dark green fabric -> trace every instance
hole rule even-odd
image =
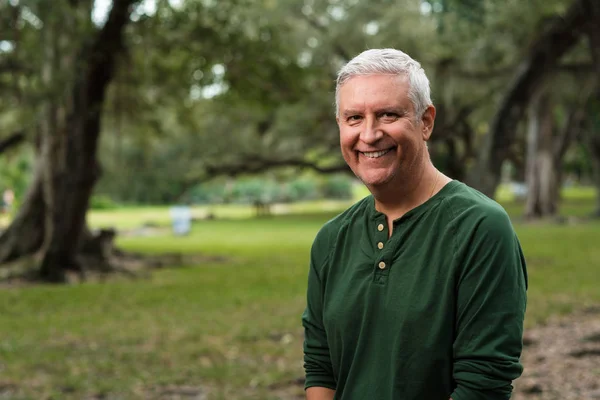
[[[372,196],[365,198],[328,223],[319,231],[312,247],[308,281],[307,304],[302,320],[305,329],[304,360],[307,387],[320,386],[337,390],[335,399],[414,400],[482,400],[509,399],[512,391],[511,382],[523,372],[519,359],[522,348],[523,321],[526,307],[527,271],[520,245],[506,212],[495,202],[458,181],[452,181],[428,201],[394,222],[393,234],[389,240],[385,215],[376,211]],[[378,268],[381,261],[387,265],[384,269]],[[383,232],[376,229],[383,223]]]

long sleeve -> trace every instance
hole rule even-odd
[[[311,251],[311,259],[308,277],[307,302],[306,308],[302,316],[302,323],[305,331],[304,348],[304,365],[306,376],[305,388],[314,387],[323,387],[336,390],[336,386],[325,329],[323,325],[323,293],[322,282],[318,273],[317,268],[322,266],[325,256],[319,249],[323,237],[320,233],[317,237]]]
[[[452,400],[505,400],[510,398],[512,391],[512,381],[522,374],[522,366],[519,360],[522,349],[523,324],[526,306],[527,275],[525,262],[520,245],[507,215],[503,210],[495,209],[471,220],[465,232],[456,232],[457,292],[455,339],[453,347],[453,376],[457,386],[451,396]]]

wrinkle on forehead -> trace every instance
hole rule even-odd
[[[404,76],[392,75],[379,75],[361,75],[353,77],[347,81],[340,87],[339,96],[339,113],[345,116],[349,111],[364,110],[371,110],[391,108],[412,111],[413,107],[408,95],[408,78]]]

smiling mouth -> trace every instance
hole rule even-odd
[[[373,159],[382,157],[383,156],[390,152],[394,148],[390,148],[388,149],[379,151],[369,152],[358,152],[369,158],[373,158]]]

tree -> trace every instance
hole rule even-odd
[[[588,26],[587,33],[589,46],[592,56],[594,67],[594,72],[597,80],[596,83],[597,87],[588,109],[590,117],[589,120],[589,129],[586,137],[592,159],[592,163],[594,170],[594,181],[596,186],[597,200],[597,206],[594,215],[600,218],[600,122],[598,117],[600,108],[600,4],[593,2],[591,10],[591,15],[596,24]]]
[[[527,54],[521,62],[495,113],[490,126],[490,130],[484,141],[481,156],[478,160],[477,167],[473,169],[468,182],[488,195],[493,196],[500,180],[501,165],[508,156],[511,145],[514,141],[517,124],[521,120],[532,97],[551,73],[556,70],[559,62],[563,55],[579,41],[582,33],[588,28],[592,29],[597,22],[593,17],[592,9],[597,6],[595,0],[574,0],[563,17],[553,19],[545,28],[529,48]]]
[[[498,181],[500,164],[507,157],[523,164],[524,138],[515,128],[549,70],[559,70],[567,52],[580,42],[581,30],[590,26],[588,9],[592,0],[572,0],[563,21],[558,17],[568,0],[534,1],[525,5],[495,0],[474,3],[470,0],[395,1],[377,0],[368,3],[345,0],[276,2],[240,0],[170,2],[166,0],[157,1],[155,15],[139,15],[129,24],[129,1],[117,0],[105,26],[95,27],[88,18],[92,1],[60,1],[52,9],[39,2],[17,2],[0,14],[2,34],[14,44],[12,50],[0,52],[0,86],[10,94],[0,99],[2,109],[19,109],[11,116],[12,126],[2,126],[3,133],[23,131],[38,153],[33,181],[21,211],[8,231],[0,239],[0,262],[42,250],[42,273],[46,279],[61,280],[64,267],[79,268],[76,254],[86,240],[85,213],[103,163],[106,179],[100,181],[99,189],[119,200],[174,201],[185,191],[216,176],[258,173],[275,168],[308,168],[320,172],[348,171],[339,153],[333,106],[334,77],[341,64],[367,47],[398,47],[422,62],[431,80],[438,115],[431,150],[437,164],[454,178],[466,180],[491,195]],[[25,121],[40,121],[26,130]],[[26,13],[33,22],[21,23]],[[510,74],[517,68],[519,73],[510,81]],[[125,41],[134,44],[122,52]],[[479,152],[483,156],[474,167]]]
[[[564,156],[572,140],[579,135],[586,117],[585,107],[591,94],[589,90],[583,89],[581,98],[569,104],[565,111],[565,116],[561,126],[557,121],[556,114],[560,109],[555,104],[557,95],[550,93],[548,87],[543,87],[532,100],[530,107],[527,146],[527,160],[526,179],[528,190],[525,214],[527,218],[539,218],[555,216],[558,210],[562,180],[562,164]]]
[[[41,75],[41,82],[50,95],[45,99],[40,123],[40,143],[33,182],[26,196],[24,203],[11,225],[0,237],[0,262],[5,262],[41,250],[40,277],[51,282],[62,282],[65,278],[65,271],[69,269],[82,269],[76,257],[85,234],[85,217],[93,187],[100,174],[100,168],[96,156],[97,144],[101,129],[101,115],[107,87],[113,77],[117,55],[124,45],[123,31],[128,21],[134,0],[115,0],[106,22],[100,30],[93,27],[91,20],[91,1],[53,2],[52,6],[40,3],[35,11],[44,22],[40,32],[44,39],[43,64]]]
[[[15,132],[0,141],[0,154],[20,144],[25,140],[25,136],[24,132]]]
[[[422,62],[431,78],[435,104],[439,111],[431,147],[437,165],[456,179],[473,181],[479,189],[481,183],[471,177],[481,144],[485,139],[499,93],[509,82],[510,75],[530,49],[522,49],[533,34],[540,35],[534,25],[544,21],[543,27],[556,25],[557,14],[565,7],[565,0],[540,1],[512,6],[503,1],[491,0],[479,3],[475,12],[470,0],[431,1],[433,12],[428,14],[417,2],[381,0],[367,4],[349,0],[320,2],[308,5],[304,1],[276,2],[223,1],[218,3],[190,1],[176,9],[165,6],[154,17],[134,24],[137,44],[128,58],[129,67],[120,72],[112,92],[110,105],[127,104],[129,108],[142,107],[143,114],[123,115],[122,111],[109,111],[109,122],[116,132],[129,132],[133,137],[111,137],[110,152],[144,163],[144,171],[135,178],[135,185],[129,185],[133,178],[105,181],[100,184],[106,192],[123,194],[128,200],[160,182],[165,192],[152,201],[173,199],[174,193],[221,174],[232,175],[288,166],[314,169],[318,171],[344,170],[344,164],[337,151],[337,131],[333,117],[332,95],[336,70],[350,57],[368,47],[394,46],[403,49]],[[524,140],[509,129],[510,138],[493,149],[499,160],[509,158],[523,164]],[[105,157],[110,176],[123,170],[123,166]],[[545,57],[543,43],[530,47]],[[170,177],[168,186],[160,175],[168,172]],[[177,44],[186,39],[187,51],[182,50]],[[526,108],[529,101],[521,101],[516,108]],[[555,38],[544,28],[542,37]],[[205,90],[219,88],[208,98]]]

